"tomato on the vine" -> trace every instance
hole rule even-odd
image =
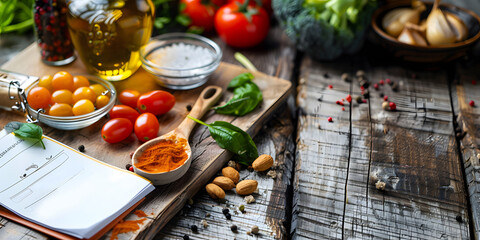
[[[130,120],[129,120],[125,118],[116,118],[109,120],[103,127],[101,133],[102,137],[106,142],[111,143],[116,143],[121,141],[127,138],[132,133],[133,129],[133,125]]]
[[[240,4],[233,2],[225,5],[218,10],[215,16],[215,28],[221,39],[231,46],[236,47],[252,47],[264,40],[268,33],[270,23],[268,13],[262,8],[255,5],[250,5],[248,0],[244,3]]]
[[[171,110],[175,103],[175,97],[168,92],[160,90],[153,90],[155,91],[148,92],[140,96],[137,103],[137,107],[139,111],[143,113],[145,112],[149,112],[155,115],[159,115],[164,114]]]
[[[204,0],[180,0],[180,4],[183,4],[184,6],[181,13],[187,15],[191,20],[190,26],[198,27],[203,29],[203,30],[208,32],[213,30],[214,26],[215,6],[211,3],[204,3]]]
[[[143,142],[150,140],[158,136],[159,124],[157,117],[151,113],[144,113],[139,116],[135,122],[134,129],[135,134],[140,141]]]
[[[140,95],[140,94],[138,91],[134,90],[124,90],[119,94],[118,98],[121,104],[122,103],[124,105],[131,106],[129,107],[136,108],[137,106],[137,102]]]
[[[109,111],[109,115],[111,119],[118,118],[125,118],[131,121],[131,122],[133,125],[140,114],[134,109],[128,106],[124,105],[116,105]]]

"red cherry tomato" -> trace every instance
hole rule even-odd
[[[149,112],[155,115],[159,115],[164,114],[171,110],[175,103],[175,97],[168,92],[160,90],[155,90],[144,94],[140,96],[137,103],[137,107],[139,111],[143,113],[145,112]]]
[[[137,102],[140,95],[140,94],[138,91],[134,90],[124,90],[119,94],[118,98],[121,104],[129,106],[135,109],[137,106]]]
[[[140,114],[134,109],[128,106],[124,105],[116,105],[109,111],[109,115],[111,119],[120,118],[125,118],[131,121],[131,122],[133,125]]]
[[[208,32],[213,30],[214,26],[213,27],[214,22],[215,10],[214,5],[209,3],[205,4],[200,0],[180,0],[180,4],[185,4],[185,8],[183,9],[181,13],[186,14],[191,20],[190,26],[200,27],[201,28]]]
[[[109,143],[116,143],[121,141],[129,137],[133,130],[133,125],[129,119],[123,118],[116,118],[108,121],[103,127],[101,132],[103,140],[104,140]]]
[[[217,12],[215,16],[215,28],[221,39],[231,46],[236,47],[252,47],[264,40],[268,33],[270,23],[268,15],[264,9],[258,6],[247,5],[249,6],[241,5],[240,7],[237,3],[233,2],[222,6]]]
[[[157,117],[151,113],[142,113],[137,119],[134,126],[134,131],[139,141],[145,142],[154,138],[158,136],[159,124]]]

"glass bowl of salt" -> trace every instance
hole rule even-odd
[[[222,56],[222,52],[219,46],[214,42],[202,36],[188,33],[167,33],[152,38],[149,43],[142,47],[140,50],[142,65],[145,70],[154,75],[158,84],[167,88],[181,90],[191,89],[201,86],[207,81],[209,76],[218,68]]]

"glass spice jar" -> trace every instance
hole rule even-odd
[[[49,65],[58,66],[69,64],[75,60],[74,50],[67,25],[66,16],[67,10],[65,0],[35,0],[34,11],[34,19],[37,42],[41,52],[41,58],[43,62]]]

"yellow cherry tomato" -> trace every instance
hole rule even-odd
[[[32,88],[29,92],[27,96],[27,101],[30,106],[31,107],[36,110],[41,108],[45,109],[48,108],[48,107],[51,102],[51,95],[49,91],[46,88],[37,86],[37,87]]]
[[[82,76],[76,76],[73,78],[74,84],[74,89],[76,89],[80,87],[88,87],[90,86],[90,82],[89,81],[86,77]]]
[[[59,103],[72,104],[74,103],[73,99],[73,95],[71,91],[65,89],[59,90],[58,90],[54,92],[53,91],[52,98],[53,103]]]
[[[102,95],[96,98],[95,104],[97,109],[99,109],[107,105],[110,100],[110,98],[106,96]]]
[[[97,96],[93,90],[91,88],[87,87],[79,87],[81,88],[77,88],[73,93],[73,102],[76,102],[82,99],[86,99],[92,101],[90,102],[95,102],[97,97]]]
[[[52,79],[52,84],[53,90],[57,90],[66,89],[72,91],[74,90],[74,85],[73,76],[69,73],[65,71],[61,71],[56,73],[55,73]]]
[[[50,75],[44,75],[46,76],[42,76],[39,80],[38,86],[40,87],[44,87],[45,88],[51,92],[53,92],[52,79],[54,78]]]
[[[72,106],[68,104],[64,103],[57,103],[52,106],[51,107],[49,111],[49,115],[54,116],[73,116]]]
[[[86,114],[94,111],[95,110],[94,105],[90,100],[85,99],[81,99],[75,103],[72,110],[74,115],[76,116]]]
[[[101,94],[107,90],[103,85],[99,84],[93,84],[89,86],[91,87],[90,88],[95,92],[96,96],[98,96],[103,95]]]

